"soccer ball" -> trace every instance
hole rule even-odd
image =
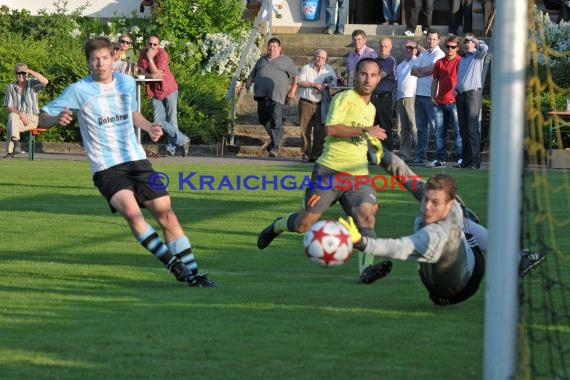
[[[353,244],[348,230],[343,225],[336,221],[324,220],[314,224],[304,236],[303,242],[306,254],[312,262],[323,267],[339,266],[345,263],[349,258],[353,248]]]

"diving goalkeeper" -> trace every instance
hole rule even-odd
[[[362,236],[351,218],[339,220],[350,230],[355,248],[369,254],[389,259],[415,261],[419,262],[419,276],[434,304],[442,306],[459,303],[471,297],[477,292],[485,271],[485,259],[481,252],[487,250],[488,230],[480,224],[477,215],[470,211],[458,196],[456,182],[452,176],[440,173],[432,176],[426,181],[418,180],[415,184],[410,180],[403,185],[421,202],[420,210],[414,221],[414,234],[396,239],[376,239]],[[392,175],[402,175],[406,179],[416,175],[402,160],[390,152],[385,150],[380,163]],[[519,274],[523,275],[544,260],[544,254],[524,250],[519,265]],[[370,283],[384,276],[385,269],[381,263],[366,268],[361,275],[361,282]]]

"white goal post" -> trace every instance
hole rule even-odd
[[[525,120],[525,98],[527,63],[528,25],[528,5],[526,1],[514,0],[496,1],[496,16],[492,40],[493,58],[491,84],[492,111],[490,134],[490,170],[488,214],[489,218],[489,250],[487,256],[487,272],[485,306],[484,351],[483,373],[486,380],[504,379],[514,379],[516,374],[516,357],[518,310],[518,264],[520,249],[520,214],[522,197],[523,144]]]

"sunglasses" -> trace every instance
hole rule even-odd
[[[409,50],[413,50],[418,48],[417,47],[407,46],[406,45],[405,49]]]
[[[124,40],[120,40],[120,43],[125,44],[126,44],[130,45],[131,43],[131,41]]]
[[[27,72],[16,72],[16,75],[27,75]]]
[[[114,50],[117,51],[122,50],[120,48],[116,47],[115,46]]]
[[[151,46],[157,46],[160,44],[156,43],[150,43],[149,41],[148,45]]]
[[[449,49],[454,49],[458,48],[458,45],[446,45],[446,48]]]

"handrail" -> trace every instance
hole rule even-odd
[[[230,126],[228,130],[229,141],[228,145],[234,145],[235,114],[236,112],[235,108],[236,104],[235,97],[235,90],[237,82],[243,70],[246,60],[250,53],[259,27],[265,20],[268,24],[267,34],[270,39],[272,35],[272,0],[263,0],[262,4],[254,22],[252,29],[249,35],[247,44],[242,52],[238,65],[233,75],[232,80],[225,98],[226,101],[231,101],[232,108],[231,111]]]

